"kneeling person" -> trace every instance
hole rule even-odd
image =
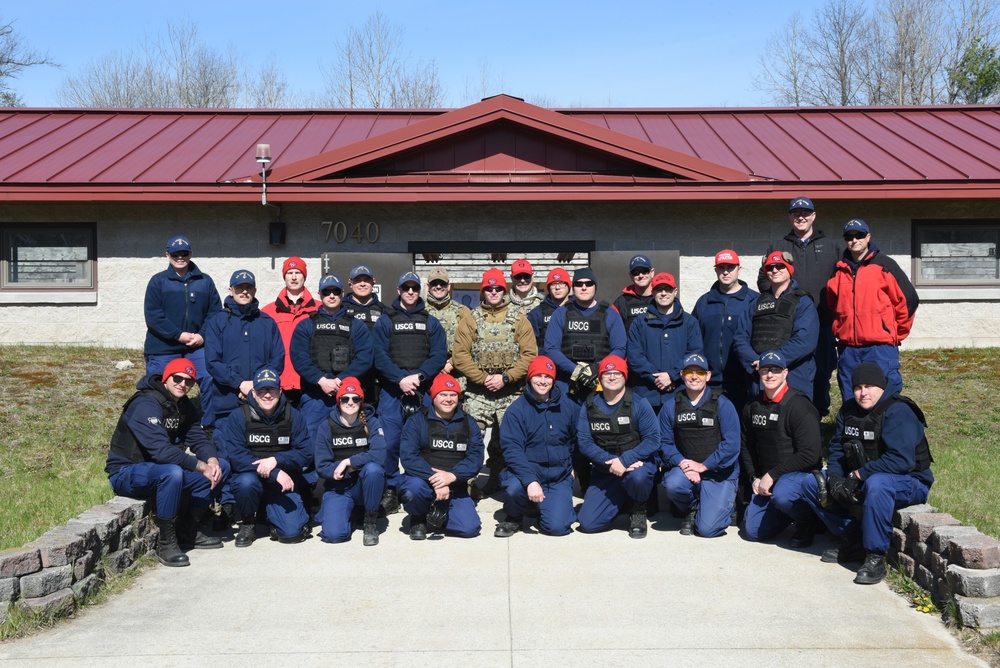
[[[194,385],[196,374],[194,363],[182,357],[168,362],[162,374],[152,374],[140,380],[135,394],[126,402],[112,438],[105,468],[113,491],[117,494],[139,499],[156,499],[156,522],[159,532],[156,557],[165,566],[189,566],[189,558],[179,549],[179,542],[198,548],[221,548],[220,538],[206,536],[198,528],[211,501],[211,493],[229,474],[229,464],[218,458],[216,448],[199,423],[196,409],[186,395]],[[190,518],[179,528],[175,525],[184,493],[190,494]]]
[[[385,458],[386,446],[383,430],[372,406],[364,403],[365,397],[360,380],[351,376],[343,380],[337,392],[338,405],[331,410],[326,420],[318,426],[315,444],[316,471],[324,481],[323,501],[318,519],[322,526],[320,537],[324,542],[337,543],[349,540],[351,532],[351,517],[353,509],[359,504],[364,508],[363,531],[363,545],[377,546],[379,539],[376,525],[379,507],[385,488],[385,474],[382,464]]]
[[[540,356],[532,359],[527,374],[529,380],[524,392],[507,410],[504,421],[500,424],[500,445],[508,467],[500,476],[503,491],[505,519],[495,530],[495,537],[508,537],[521,530],[525,506],[529,500],[538,504],[540,532],[558,536],[569,534],[574,517],[572,494],[572,454],[574,449],[576,420],[580,408],[555,386],[556,367],[548,357]]]
[[[235,547],[250,547],[256,538],[256,515],[263,502],[272,537],[283,543],[297,543],[309,537],[306,527],[309,517],[304,505],[303,496],[311,491],[301,473],[311,462],[312,449],[307,426],[301,413],[293,407],[280,388],[280,376],[277,369],[264,367],[255,374],[251,391],[239,408],[218,423],[215,439],[228,453],[234,475],[231,485],[237,512],[240,518],[240,528],[235,540]]]
[[[705,537],[715,537],[723,534],[730,522],[736,496],[740,447],[740,422],[736,410],[719,388],[707,389],[711,376],[707,360],[701,354],[691,354],[684,359],[681,374],[685,387],[664,403],[659,418],[661,451],[668,469],[662,484],[673,506],[685,514],[680,531],[681,535],[691,535],[696,528],[698,534]]]
[[[400,495],[409,518],[411,540],[422,540],[426,538],[428,522],[447,533],[463,537],[474,537],[480,533],[481,522],[468,491],[468,481],[477,475],[483,464],[484,447],[482,434],[475,420],[462,411],[459,404],[460,390],[457,380],[448,374],[437,374],[431,386],[432,406],[424,407],[407,421],[402,432],[399,457],[405,471],[401,477]]]
[[[579,529],[588,533],[606,530],[631,501],[630,538],[646,537],[646,503],[653,489],[656,466],[653,460],[659,445],[659,431],[656,416],[648,401],[626,388],[627,366],[622,358],[611,354],[601,361],[598,368],[602,392],[589,395],[579,413],[577,429],[579,453],[594,464],[592,481],[585,494],[579,514]]]

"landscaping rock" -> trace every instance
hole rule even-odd
[[[77,559],[74,564],[74,581],[80,581],[94,572],[95,567],[98,562],[98,554],[88,550],[84,555]]]
[[[73,567],[69,565],[48,568],[32,574],[21,576],[19,584],[22,598],[37,598],[44,597],[70,586],[73,580]]]
[[[4,578],[0,580],[0,608],[2,608],[19,596],[19,578]]]
[[[47,568],[71,564],[86,551],[84,537],[59,527],[46,533],[31,543],[27,547],[38,548],[43,568]]]
[[[908,552],[909,538],[903,530],[897,528],[893,528],[890,538],[890,549],[899,552]]]
[[[963,626],[978,628],[981,631],[987,631],[1000,627],[1000,598],[972,598],[956,595],[955,599],[960,620]]]
[[[993,537],[982,534],[965,536],[961,535],[950,538],[948,547],[949,559],[952,563],[968,568],[979,569],[988,569],[1000,567],[1000,541]]]
[[[953,536],[979,534],[978,528],[965,525],[949,525],[937,527],[927,540],[928,546],[934,551],[946,555],[948,546],[948,542]]]
[[[95,574],[91,574],[73,585],[72,589],[75,599],[78,603],[83,602],[99,585],[99,581]]]
[[[120,573],[124,571],[134,563],[131,550],[127,549],[117,551],[107,554],[105,561],[105,570],[108,575],[112,575]]]
[[[929,591],[933,591],[935,587],[935,579],[933,574],[930,569],[922,565],[917,564],[913,579],[922,589]]]
[[[1000,597],[1000,569],[989,569],[985,570],[965,568],[951,563],[947,569],[947,578],[950,586],[956,594],[964,596],[985,598]]]
[[[40,555],[38,549],[20,548],[16,548],[0,552],[0,578],[17,577],[36,572],[42,568]]]
[[[928,504],[917,504],[919,505],[910,506],[896,510],[893,516],[893,526],[901,530],[906,531],[909,525],[910,519],[914,514],[931,513],[937,513],[938,509]]]
[[[47,617],[54,617],[72,611],[74,604],[74,597],[72,588],[68,587],[46,596],[34,598],[23,598],[18,601],[19,606],[32,612]]]
[[[901,553],[896,556],[896,563],[906,575],[912,579],[914,576],[916,571],[917,565],[914,559],[909,554]]]
[[[961,525],[960,521],[956,519],[947,513],[915,513],[910,516],[907,531],[908,535],[920,542],[926,542],[934,530],[940,526],[948,526]]]

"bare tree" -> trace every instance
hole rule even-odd
[[[771,36],[766,43],[765,52],[759,58],[760,73],[754,77],[753,87],[757,90],[769,93],[774,100],[782,105],[799,107],[806,103],[804,90],[806,73],[808,69],[807,60],[806,34],[800,13],[794,12],[781,31]]]
[[[481,58],[478,62],[478,76],[473,82],[466,78],[464,84],[464,91],[462,97],[462,104],[466,105],[478,102],[484,98],[504,92],[505,84],[503,75],[494,74],[491,60]]]
[[[290,99],[287,79],[284,74],[278,67],[276,57],[272,54],[268,61],[259,69],[255,76],[248,75],[245,87],[246,93],[250,107],[270,109],[289,106]]]
[[[946,37],[946,51],[944,59],[944,66],[948,75],[946,86],[948,103],[962,102],[975,103],[964,96],[960,81],[976,78],[978,73],[970,72],[968,68],[987,65],[979,60],[991,47],[995,48],[998,31],[998,8],[996,0],[960,0],[957,7],[951,9],[950,27]],[[976,95],[976,101],[984,102],[989,98],[980,98]]]
[[[866,9],[862,3],[845,0],[831,0],[814,16],[812,38],[807,41],[809,67],[804,76],[806,95],[813,100],[811,104],[834,105],[849,105],[858,103],[858,92],[861,86],[859,79],[859,66],[856,46],[864,29]]]
[[[13,22],[4,23],[0,17],[0,106],[20,106],[21,102],[19,97],[11,85],[11,80],[17,79],[21,71],[29,67],[40,65],[47,65],[56,66],[54,62],[46,55],[32,49],[23,43],[19,34],[15,31]]]

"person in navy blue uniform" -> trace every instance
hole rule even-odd
[[[437,374],[430,387],[431,405],[422,408],[406,422],[402,435],[399,456],[405,471],[400,477],[400,498],[409,517],[410,539],[425,540],[429,526],[451,535],[470,538],[480,534],[481,522],[468,489],[468,481],[477,475],[483,464],[485,448],[482,434],[475,420],[462,411],[460,405],[460,387],[456,379],[448,374]]]
[[[655,271],[649,258],[645,255],[637,254],[631,258],[629,265],[630,284],[623,288],[622,293],[614,300],[612,307],[620,314],[626,332],[628,332],[634,320],[642,316],[647,312],[647,308],[653,301],[653,280]]]
[[[741,266],[738,254],[734,250],[725,249],[716,253],[714,269],[717,279],[708,292],[701,296],[695,304],[692,314],[699,323],[702,335],[704,355],[708,362],[711,374],[710,387],[721,387],[739,415],[746,402],[749,379],[734,348],[733,340],[741,316],[759,295],[740,279]]]
[[[827,504],[820,503],[820,486],[807,478],[803,496],[817,515],[834,535],[844,537],[843,545],[824,551],[822,561],[848,563],[863,561],[854,581],[859,584],[876,584],[886,576],[885,556],[890,544],[893,512],[898,508],[926,502],[934,477],[930,467],[933,461],[925,434],[926,423],[922,411],[910,398],[886,391],[889,382],[881,366],[873,362],[865,362],[855,367],[852,377],[854,397],[844,404],[837,416],[836,431],[831,441],[827,471]]]
[[[787,362],[779,351],[766,351],[758,359],[757,370],[763,390],[750,399],[741,416],[741,444],[740,467],[747,475],[752,493],[744,518],[744,536],[750,541],[763,541],[780,534],[794,519],[798,520],[791,547],[806,547],[812,543],[814,526],[809,509],[802,498],[801,489],[807,480],[821,475],[821,451],[820,418],[817,410],[805,393],[790,386]]]
[[[144,301],[144,314],[147,330],[143,351],[147,374],[162,374],[167,363],[179,357],[185,357],[195,365],[201,392],[200,401],[203,413],[210,407],[210,375],[205,363],[203,327],[211,317],[222,309],[219,293],[211,277],[201,271],[192,260],[193,250],[188,238],[178,234],[167,241],[165,254],[169,264],[168,268],[152,276],[147,285]]]
[[[560,267],[556,267],[548,273],[546,284],[546,296],[542,303],[532,309],[527,315],[528,320],[532,327],[534,333],[539,354],[543,352],[546,331],[552,316],[557,308],[565,304],[569,298],[570,286],[570,278],[568,272]]]
[[[684,515],[680,531],[681,535],[692,535],[695,531],[702,537],[722,536],[730,522],[736,496],[740,447],[740,424],[738,412],[718,388],[709,388],[711,376],[708,361],[701,354],[691,354],[684,359],[682,373],[684,388],[665,402],[659,416],[660,438],[662,457],[668,469],[662,483],[667,496],[675,508]]]
[[[226,451],[232,469],[231,488],[240,525],[234,544],[237,548],[250,547],[256,538],[256,517],[262,503],[273,537],[283,543],[298,543],[309,536],[306,526],[309,516],[304,505],[303,494],[309,494],[309,487],[301,473],[312,460],[312,444],[303,418],[280,389],[280,373],[274,368],[264,367],[254,375],[253,388],[241,406],[219,422],[212,438]]]
[[[343,302],[349,316],[362,322],[370,333],[386,308],[374,290],[375,282],[372,269],[368,265],[360,264],[351,269],[347,286],[348,290],[344,297]],[[373,367],[370,372],[358,378],[362,381],[363,387],[368,403],[377,409],[379,396],[375,371]]]
[[[682,384],[681,373],[684,359],[689,355],[702,353],[702,339],[700,329],[694,317],[685,312],[677,297],[678,287],[673,275],[659,272],[652,280],[652,300],[644,314],[635,317],[628,333],[628,362],[631,384],[636,394],[647,400],[657,413],[663,403],[670,400],[670,394]]]
[[[506,538],[521,530],[525,508],[529,500],[538,505],[540,532],[557,537],[571,533],[571,525],[575,519],[572,495],[572,453],[575,447],[578,406],[567,398],[555,385],[556,367],[548,357],[536,356],[530,363],[527,374],[528,382],[522,395],[508,408],[500,428],[500,444],[508,468],[501,473],[505,519],[498,524],[493,536]]]
[[[399,482],[400,440],[405,420],[425,404],[425,396],[434,378],[444,367],[448,358],[447,336],[439,321],[429,314],[420,295],[420,279],[414,272],[404,272],[398,282],[398,298],[388,307],[373,329],[374,360],[380,387],[378,411],[386,437],[386,459],[383,465],[387,478],[382,506],[386,514],[397,512],[399,507],[396,488]]]
[[[382,467],[385,456],[385,439],[381,424],[372,407],[366,404],[362,384],[358,378],[348,377],[343,380],[337,392],[337,403],[317,430],[315,442],[315,454],[316,470],[323,481],[324,491],[322,505],[317,519],[323,527],[319,537],[325,542],[338,543],[349,540],[352,531],[351,520],[353,509],[358,505],[364,509],[363,524],[363,546],[373,546],[378,544],[377,516],[385,485],[385,473]]]
[[[303,392],[300,406],[309,429],[310,437],[315,439],[318,429],[335,406],[337,393],[344,379],[349,377],[364,378],[370,373],[373,363],[373,339],[363,321],[351,316],[345,305],[341,280],[337,275],[327,274],[321,278],[319,285],[321,304],[318,310],[297,324],[292,335],[291,350],[292,363],[301,379]]]
[[[592,484],[587,488],[578,518],[580,531],[590,533],[606,530],[618,515],[631,505],[629,537],[643,539],[647,534],[646,503],[654,487],[655,466],[654,458],[659,448],[659,430],[655,413],[647,401],[626,387],[628,372],[625,360],[610,354],[599,363],[599,375],[602,391],[589,396],[580,410],[577,426],[578,446],[581,454],[594,463]]]
[[[203,534],[199,527],[211,500],[212,492],[230,472],[228,463],[218,458],[215,446],[199,424],[196,409],[186,395],[194,385],[197,373],[193,363],[185,358],[177,358],[166,365],[162,374],[150,374],[139,381],[136,393],[126,402],[112,437],[105,467],[112,489],[116,494],[141,499],[155,499],[157,525],[159,532],[156,556],[166,566],[178,567],[190,565],[189,558],[180,550],[179,542],[201,549],[223,547],[220,539]],[[189,494],[189,517],[185,527],[177,527],[177,521],[183,494]]]

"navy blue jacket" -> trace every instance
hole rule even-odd
[[[428,315],[428,329],[430,353],[418,369],[402,369],[391,360],[389,353],[389,345],[392,329],[391,319],[386,315],[380,317],[372,331],[374,351],[374,364],[379,374],[386,382],[382,384],[382,389],[394,397],[402,394],[397,383],[403,378],[414,373],[422,373],[425,379],[420,388],[422,392],[428,391],[435,376],[443,369],[448,357],[447,336],[439,321],[427,312],[422,298],[418,298],[413,311],[405,311],[398,298],[391,305],[409,319],[420,312]]]
[[[558,481],[569,475],[572,469],[571,457],[575,446],[576,436],[576,423],[579,407],[565,396],[558,387],[554,386],[547,401],[539,401],[529,385],[505,412],[499,434],[500,446],[509,470],[525,488],[532,482],[549,483]]]
[[[566,320],[566,309],[571,308],[576,309],[584,316],[588,316],[598,309],[600,302],[596,300],[591,307],[584,309],[578,307],[573,296],[569,301],[554,312],[551,318],[546,332],[544,344],[544,352],[539,353],[549,357],[557,367],[558,373],[558,380],[563,382],[561,386],[565,390],[565,384],[576,367],[576,363],[570,360],[561,350]],[[609,306],[607,310],[605,320],[609,336],[610,354],[625,358],[627,346],[627,335],[621,317],[617,311]]]
[[[350,457],[351,466],[356,473],[367,464],[373,462],[382,465],[386,457],[386,443],[383,429],[380,421],[375,415],[374,409],[369,405],[365,404],[363,408],[368,428],[368,451]],[[319,476],[326,479],[333,480],[334,473],[341,460],[335,458],[331,443],[332,435],[329,421],[325,418],[318,426],[314,443],[314,453],[316,470]],[[340,424],[340,415],[339,406],[334,406],[329,413],[329,418]],[[357,418],[350,426],[355,427],[361,419]]]
[[[259,311],[259,303],[255,298],[248,305],[240,305],[231,296],[225,299],[225,310],[215,315],[207,324],[205,334],[205,346],[206,364],[213,381],[214,392],[212,396],[211,406],[217,419],[226,415],[239,405],[239,386],[243,381],[251,380],[256,372],[263,367],[273,368],[280,374],[284,368],[285,356],[283,343],[275,320]],[[215,420],[207,415],[208,424],[213,424]]]
[[[544,339],[540,338],[541,329],[544,324],[544,317],[542,305],[546,304],[554,309],[559,309],[559,305],[547,294],[542,303],[529,311],[526,317],[531,325],[538,345],[538,354],[542,355],[544,347]]]
[[[634,422],[642,441],[634,448],[623,453],[619,459],[626,468],[637,461],[653,462],[660,445],[659,429],[656,415],[648,402],[640,396],[633,394],[633,408]],[[616,456],[599,447],[592,438],[587,412],[587,407],[585,402],[581,407],[577,420],[577,439],[579,452],[593,462],[602,465]],[[608,406],[601,393],[595,393],[595,406],[606,415],[613,413],[615,408]]]
[[[765,257],[774,251],[787,251],[794,257],[795,279],[803,290],[809,292],[818,310],[821,321],[828,327],[832,321],[832,315],[827,303],[826,286],[833,274],[835,265],[845,251],[842,239],[828,237],[820,230],[814,228],[813,234],[803,242],[791,231],[783,238],[771,244],[765,253]],[[770,290],[770,283],[761,266],[756,283],[760,291]]]
[[[360,379],[371,370],[373,362],[373,352],[372,337],[364,323],[356,319],[352,321],[350,334],[353,350],[353,358],[347,368],[339,374],[324,373],[315,363],[311,353],[311,347],[314,331],[312,317],[300,321],[294,329],[290,345],[290,358],[294,368],[301,378],[303,387],[307,392],[318,391],[318,383],[321,378],[338,378],[342,380],[352,376]],[[317,312],[320,316],[334,322],[346,315],[346,308],[342,306],[336,313],[330,314],[322,305]]]
[[[174,464],[188,471],[195,471],[199,460],[204,461],[219,456],[215,446],[194,417],[178,437],[178,442],[195,453],[187,454],[184,449],[171,441],[163,421],[163,408],[154,396],[141,395],[130,403],[124,414],[126,424],[133,437],[146,451],[153,462],[160,464]],[[121,467],[134,465],[133,461],[110,450],[107,459],[106,470],[109,475],[115,474]],[[152,390],[166,394],[160,374],[153,374],[139,380],[136,390]],[[195,409],[186,396],[178,402],[181,409],[195,415]]]
[[[702,462],[709,470],[702,474],[703,478],[718,480],[736,479],[739,471],[738,462],[741,446],[740,418],[734,406],[723,394],[718,400],[719,407],[718,420],[722,439],[718,448]],[[664,403],[659,415],[659,421],[661,452],[664,464],[668,467],[677,467],[684,458],[678,449],[674,438],[675,406],[675,396],[671,395]],[[696,409],[705,403],[709,398],[710,390],[706,389],[697,403],[692,404],[688,398],[686,390],[682,388],[678,392],[686,406]]]
[[[746,373],[742,366],[733,346],[734,335],[741,316],[751,303],[759,297],[758,293],[750,289],[744,281],[739,280],[740,289],[731,295],[720,292],[718,282],[714,283],[711,289],[699,298],[692,312],[700,327],[704,346],[704,354],[708,362],[712,374],[711,385],[720,385],[724,379],[739,383],[743,382]]]
[[[253,462],[262,458],[252,454],[246,442],[246,424],[242,410],[237,410],[220,420],[213,435],[213,439],[230,464],[233,473],[256,472],[256,467]],[[277,464],[269,476],[270,481],[276,480],[279,470],[289,473],[304,470],[312,460],[312,446],[305,420],[299,411],[293,407],[290,414],[292,425],[290,450],[274,453]],[[257,414],[264,425],[274,424],[282,419],[287,401],[286,395],[282,394],[274,414],[270,416],[265,415],[258,406],[253,396],[247,397],[247,403]]]
[[[478,475],[484,463],[485,448],[482,434],[475,420],[458,408],[452,419],[447,421],[437,416],[432,405],[408,418],[403,428],[400,444],[400,460],[407,475],[427,480],[434,474],[431,465],[420,455],[429,448],[427,425],[431,420],[447,425],[449,435],[465,420],[469,421],[470,437],[465,457],[449,471],[456,476],[458,483],[463,483]]]
[[[654,407],[661,405],[664,396],[654,383],[653,373],[668,372],[674,381],[679,381],[684,358],[689,354],[702,353],[702,339],[700,329],[694,317],[685,312],[679,300],[674,300],[671,314],[663,315],[658,311],[655,304],[650,304],[645,314],[635,317],[628,333],[628,354],[629,380],[637,395],[642,396]]]
[[[153,275],[147,285],[144,302],[144,313],[147,331],[144,347],[144,355],[183,354],[192,351],[189,347],[177,341],[177,337],[183,332],[202,333],[202,328],[209,318],[223,309],[217,288],[209,275],[203,273],[192,261],[184,278],[179,277],[171,265],[164,271]]]

